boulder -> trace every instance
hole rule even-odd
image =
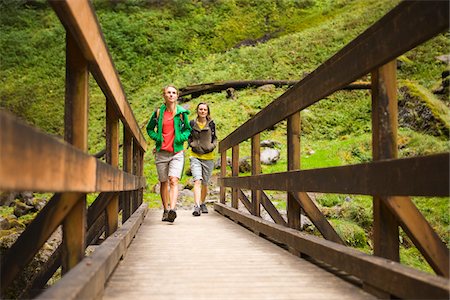
[[[271,165],[276,163],[280,158],[280,151],[276,149],[269,148],[262,150],[260,157],[261,164],[267,165]]]

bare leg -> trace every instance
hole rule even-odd
[[[202,185],[201,188],[201,204],[205,204],[204,203],[206,199],[206,197],[208,193],[208,186],[206,185]]]
[[[196,205],[198,206],[202,203],[200,203],[201,197],[201,180],[196,180],[194,183],[194,200]]]
[[[168,210],[169,208],[168,203],[169,205],[168,199],[169,201],[169,182],[167,181],[163,182],[160,182],[160,194],[164,210]]]
[[[179,179],[176,177],[171,177],[173,176],[169,177],[170,189],[169,193],[170,205],[170,209],[174,210],[176,208],[178,193],[178,183]]]

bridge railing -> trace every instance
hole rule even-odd
[[[385,296],[390,294],[403,298],[449,298],[449,250],[408,196],[449,196],[449,153],[401,159],[397,159],[397,105],[396,58],[401,55],[449,28],[449,1],[404,1],[311,73],[218,143],[221,156],[220,203],[215,206],[217,210],[258,232],[288,245],[291,250],[324,262],[359,278],[367,289]],[[300,112],[367,74],[371,74],[372,106],[372,138],[373,160],[369,163],[305,170],[300,170]],[[373,239],[374,255],[368,255],[347,247],[310,197],[307,192],[373,195]],[[287,118],[287,145],[288,171],[261,175],[260,156],[260,133]],[[399,224],[423,255],[438,276],[427,274],[399,264]],[[239,176],[239,144],[251,138],[251,154],[252,176]],[[287,221],[282,217],[263,190],[287,191]],[[301,211],[306,214],[325,239],[318,239],[299,232]],[[261,204],[277,225],[269,226],[259,218]],[[227,151],[232,148],[232,177],[226,177]],[[245,217],[237,211],[239,199],[253,216]],[[231,209],[226,206],[226,188],[231,188]],[[252,190],[251,199],[246,197],[242,189]]]
[[[120,80],[109,53],[92,5],[89,0],[51,0],[50,3],[66,30],[66,82],[65,105],[65,142],[22,123],[9,113],[0,112],[0,191],[21,191],[54,192],[55,194],[27,227],[10,249],[2,256],[1,273],[1,291],[3,295],[58,227],[62,225],[62,242],[33,283],[33,289],[40,289],[60,266],[64,275],[79,263],[85,255],[86,246],[97,242],[100,236],[110,237],[119,227],[119,214],[122,210],[122,224],[141,206],[145,179],[143,175],[143,158],[146,147],[146,142],[140,130],[124,92]],[[88,154],[88,83],[89,73],[93,76],[106,97],[106,164]],[[122,171],[119,167],[119,156],[120,122],[123,128]],[[99,193],[95,201],[87,208],[86,197],[87,193]]]

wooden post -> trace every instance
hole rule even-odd
[[[300,170],[300,128],[301,124],[300,113],[296,113],[288,117],[287,122],[287,146],[288,170]],[[299,230],[301,227],[301,207],[292,194],[288,192],[287,195],[287,209],[288,227]]]
[[[106,103],[106,162],[112,166],[116,168],[118,167],[119,157],[119,119],[115,110],[111,102],[107,100]],[[108,236],[115,232],[118,226],[118,215],[119,211],[118,194],[115,194],[111,199],[106,208],[107,225],[105,235]]]
[[[232,176],[239,176],[239,145],[236,145],[232,147]],[[232,188],[232,194],[231,205],[232,207],[237,209],[238,207],[238,195],[239,189],[237,188]]]
[[[397,157],[397,107],[396,74],[396,62],[392,61],[372,72],[372,149],[374,161]],[[399,260],[399,229],[397,220],[385,204],[387,197],[373,195],[373,235],[374,255],[382,257],[398,262]],[[381,298],[391,298],[388,294],[364,283],[364,289]]]
[[[252,152],[251,159],[252,171],[252,175],[257,175],[261,173],[260,150],[260,135],[259,133],[255,135],[254,135],[251,140],[251,154]],[[260,217],[261,199],[261,190],[252,190],[252,214],[256,216]]]
[[[132,157],[133,141],[132,136],[130,131],[124,126],[123,135],[123,170],[128,173],[132,173]],[[131,192],[126,191],[121,193],[122,211],[123,209],[122,218],[122,224],[130,217],[131,213]]]
[[[139,174],[140,170],[139,172],[139,146],[136,141],[133,146],[133,174],[135,175]],[[136,211],[139,206],[139,194],[137,190],[133,190],[135,191],[132,191],[132,212],[133,214],[135,210]]]
[[[397,157],[397,107],[396,72],[396,62],[392,61],[372,72],[372,127],[373,161]],[[399,262],[399,234],[398,223],[395,217],[387,207],[381,197],[375,195],[373,198],[374,228],[374,255],[390,259]]]
[[[141,176],[142,178],[144,171],[144,151],[141,149],[139,149],[139,176]],[[139,199],[138,204],[139,202],[138,208],[143,202],[143,192],[144,188],[140,188],[138,197]]]
[[[66,80],[65,103],[65,140],[86,153],[88,148],[87,144],[88,104],[88,66],[86,61],[71,34],[67,32],[66,37]],[[75,266],[84,257],[85,249],[85,239],[87,222],[86,219],[86,195],[83,195],[76,203],[64,220],[63,225],[62,258],[61,262],[63,274]]]
[[[226,176],[226,171],[227,161],[226,154],[226,150],[222,152],[221,153],[221,178],[225,178]],[[226,202],[226,189],[224,186],[220,186],[220,203],[225,204]]]

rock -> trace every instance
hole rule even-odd
[[[261,164],[267,165],[271,165],[276,163],[279,160],[280,156],[280,151],[276,149],[268,148],[262,151],[260,156]]]
[[[220,169],[221,167],[221,158],[219,158],[215,161],[214,168],[216,169]],[[227,162],[227,166],[230,166],[231,168],[231,158],[228,157],[226,158]]]
[[[443,62],[448,65],[449,63],[450,65],[450,55],[448,54],[444,55],[441,55],[436,57],[436,59]]]
[[[234,100],[236,99],[236,93],[235,89],[230,87],[231,88],[226,89],[227,96],[225,96],[229,99]]]
[[[3,230],[7,230],[11,228],[11,225],[8,219],[6,218],[0,217],[0,229]]]
[[[275,148],[277,146],[281,145],[281,143],[276,141],[270,140],[264,140],[260,142],[260,146],[263,147]]]
[[[186,184],[184,188],[190,190],[192,190],[194,186],[194,180],[195,179],[191,178],[186,182]]]
[[[259,91],[268,92],[272,93],[275,92],[275,88],[276,88],[274,84],[268,84],[261,86],[256,89]]]
[[[15,203],[14,211],[14,215],[18,217],[25,215],[32,212],[34,209],[34,207],[32,206],[27,205],[19,200],[16,200]]]
[[[11,206],[11,204],[13,204],[16,197],[17,193],[13,192],[4,192],[0,194],[0,205],[3,206]]]
[[[239,172],[242,173],[249,172],[251,171],[250,156],[249,158],[248,156],[241,159],[239,159]]]

